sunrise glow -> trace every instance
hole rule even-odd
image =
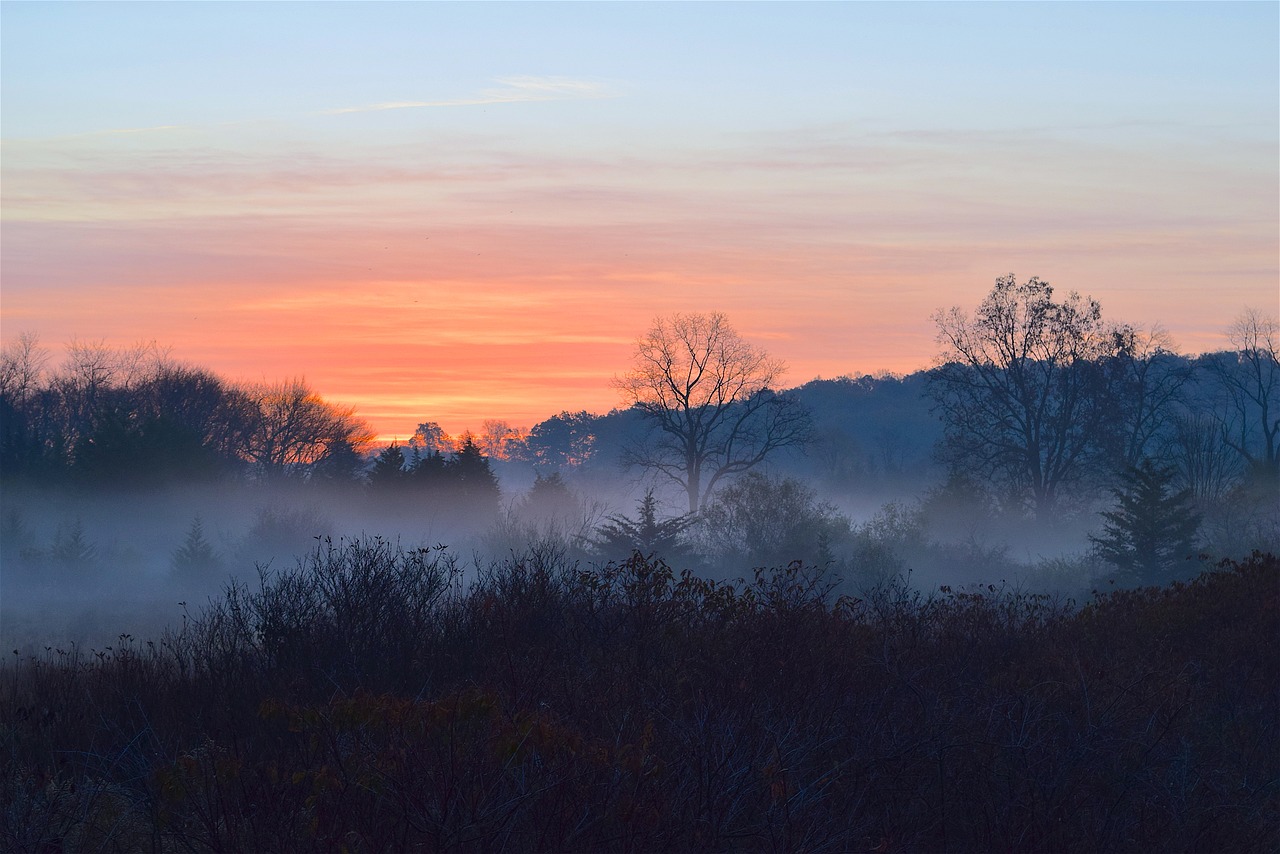
[[[1243,306],[1276,307],[1280,224],[1277,10],[1276,4],[599,4],[3,4],[3,340],[34,330],[55,353],[71,338],[171,344],[174,356],[242,381],[302,376],[327,398],[353,405],[383,439],[406,438],[425,420],[457,433],[494,417],[525,428],[562,410],[606,411],[620,402],[609,380],[629,367],[635,337],[661,312],[724,311],[743,334],[789,363],[788,381],[926,367],[937,353],[930,314],[951,304],[972,304],[1009,271],[1095,296],[1111,319],[1163,324],[1184,351],[1214,350]]]

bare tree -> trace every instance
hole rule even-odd
[[[439,424],[433,421],[429,421],[418,425],[413,435],[408,441],[409,448],[419,454],[425,453],[426,455],[452,453],[457,449],[457,444],[448,435]]]
[[[90,412],[97,406],[99,398],[104,391],[112,386],[120,370],[120,354],[107,345],[104,340],[86,342],[73,338],[67,345],[65,362],[57,378],[57,385],[68,395],[82,402],[82,408]]]
[[[1215,372],[1226,395],[1228,412],[1223,422],[1222,440],[1243,458],[1253,473],[1274,481],[1280,479],[1280,324],[1275,316],[1268,316],[1255,309],[1248,309],[1229,327],[1228,334],[1235,351],[1235,362],[1215,361]]]
[[[1201,413],[1188,413],[1173,418],[1173,434],[1167,450],[1177,468],[1182,486],[1189,490],[1193,498],[1202,506],[1208,506],[1222,499],[1238,476],[1240,468],[1240,457],[1222,442],[1220,423],[1214,415]]]
[[[939,341],[944,347],[939,366],[931,374],[930,390],[946,426],[944,454],[955,469],[994,479],[1020,499],[1028,499],[1038,516],[1050,513],[1063,487],[1081,475],[1085,464],[1098,450],[1103,423],[1103,381],[1098,359],[1106,350],[1099,303],[1072,293],[1062,302],[1054,302],[1052,286],[1034,277],[1020,285],[1011,274],[1000,278],[972,316],[958,308],[935,313]]]
[[[17,340],[0,349],[0,394],[10,399],[15,405],[20,406],[39,388],[49,356],[47,351],[39,345],[38,334],[28,331],[20,334]]]
[[[485,456],[495,459],[509,459],[512,447],[523,440],[528,431],[511,426],[506,420],[487,419],[482,422],[481,432],[476,437],[476,442]]]
[[[1171,336],[1158,326],[1147,329],[1122,324],[1110,331],[1109,351],[1106,356],[1109,416],[1113,459],[1121,471],[1137,466],[1173,438],[1175,414],[1184,397],[1184,390],[1194,373],[1191,365],[1177,354]]]
[[[807,441],[811,423],[809,414],[795,398],[772,390],[785,366],[741,338],[721,313],[705,314],[692,313],[657,318],[652,328],[637,341],[635,368],[614,382],[628,403],[646,415],[654,428],[646,440],[627,449],[626,462],[663,474],[686,490],[690,513],[696,513],[723,478],[751,469],[779,449]]]
[[[300,378],[279,383],[248,388],[246,392],[257,408],[253,431],[245,451],[247,457],[267,476],[279,476],[294,473],[306,474],[326,457],[352,449],[361,450],[371,441],[372,435],[367,425],[355,416],[353,407],[344,408],[327,403]]]

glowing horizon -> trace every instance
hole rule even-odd
[[[1186,353],[1219,349],[1229,322],[1247,306],[1275,311],[1280,274],[1280,17],[1274,4],[1056,5],[822,4],[818,5],[300,4],[155,5],[3,3],[2,339],[34,330],[57,359],[68,338],[172,345],[175,357],[239,381],[304,376],[326,399],[353,405],[382,438],[407,438],[419,422],[436,421],[455,434],[495,417],[526,428],[562,410],[605,411],[621,403],[608,381],[629,367],[633,341],[659,313],[716,310],[790,366],[786,381],[926,368],[936,352],[931,313],[954,304],[972,308],[1005,272],[1095,296],[1110,320],[1163,325]]]

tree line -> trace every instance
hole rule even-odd
[[[234,473],[250,477],[331,480],[349,480],[361,472],[374,434],[353,409],[325,401],[301,378],[259,383],[232,383],[207,370],[178,363],[155,344],[117,350],[102,343],[70,342],[62,365],[49,369],[49,355],[34,335],[24,334],[0,353],[0,468],[7,478],[93,485],[149,485],[169,480],[205,480]]]
[[[1151,464],[1164,470],[1193,496],[1206,502],[1219,499],[1233,480],[1274,486],[1280,475],[1280,375],[1276,318],[1247,309],[1227,332],[1233,349],[1192,359],[1178,355],[1168,334],[1159,329],[1104,323],[1099,302],[1073,292],[1065,299],[1055,300],[1052,286],[1034,277],[1021,284],[1011,275],[1002,277],[972,315],[957,307],[934,315],[944,356],[930,376],[930,393],[946,430],[939,452],[951,471],[978,477],[994,485],[1004,497],[1043,517],[1056,511],[1063,495]]]
[[[24,335],[0,353],[0,470],[6,478],[52,483],[148,485],[176,479],[241,478],[365,486],[374,496],[445,495],[476,518],[497,516],[501,495],[490,461],[511,461],[539,472],[530,500],[571,503],[559,474],[598,470],[615,479],[619,463],[687,498],[688,516],[715,520],[746,552],[774,555],[775,550],[741,545],[778,526],[777,506],[807,507],[784,515],[807,520],[774,544],[810,539],[805,556],[821,556],[840,534],[830,507],[783,474],[804,468],[787,449],[806,450],[826,480],[864,478],[866,470],[841,459],[839,428],[859,420],[877,392],[897,389],[918,410],[929,406],[944,483],[927,497],[933,505],[993,502],[1004,515],[1042,520],[1105,509],[1095,547],[1109,560],[1137,570],[1142,553],[1190,550],[1201,514],[1230,498],[1265,507],[1280,483],[1280,371],[1276,318],[1249,309],[1227,330],[1232,349],[1193,357],[1181,354],[1163,330],[1105,321],[1098,301],[1072,293],[1061,299],[1046,281],[1005,275],[972,312],[957,307],[934,314],[941,352],[934,368],[903,380],[817,381],[792,390],[779,389],[784,365],[741,337],[721,313],[662,316],[638,339],[633,367],[614,381],[627,407],[605,415],[566,411],[524,431],[494,419],[456,441],[433,422],[422,422],[408,441],[373,452],[370,429],[351,409],[325,401],[301,379],[255,384],[232,384],[205,370],[177,364],[155,345],[122,350],[74,341],[56,370],[33,336]],[[884,470],[902,469],[903,422],[880,427]],[[618,529],[663,522],[642,506],[638,517],[609,516]],[[899,408],[896,413],[920,431],[920,417]],[[767,463],[767,476],[742,477]]]

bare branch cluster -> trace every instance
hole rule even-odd
[[[696,512],[723,478],[753,468],[778,449],[806,441],[810,427],[810,416],[793,397],[773,391],[785,368],[783,363],[741,338],[722,313],[692,314],[657,317],[652,328],[638,340],[634,369],[614,382],[628,404],[647,415],[655,429],[647,439],[627,449],[628,463],[659,472],[681,486],[688,495],[690,513]]]
[[[961,462],[986,477],[1005,482],[1014,493],[1028,493],[1038,514],[1051,510],[1063,484],[1073,478],[1094,449],[1101,419],[1099,362],[1108,344],[1097,301],[1071,293],[1065,301],[1054,301],[1052,287],[1034,276],[1020,285],[1012,274],[997,279],[996,285],[971,316],[957,308],[935,314],[939,341],[944,347],[940,366],[935,369],[931,391],[948,429],[946,452],[953,463]]]

